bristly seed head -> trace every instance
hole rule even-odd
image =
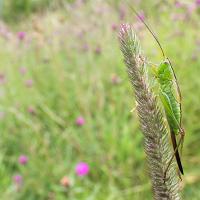
[[[181,198],[179,194],[179,184],[174,166],[170,165],[169,173],[167,173],[168,178],[165,182],[163,181],[164,173],[165,168],[171,155],[170,145],[168,139],[167,130],[163,118],[162,112],[159,107],[157,100],[153,92],[149,87],[149,83],[148,78],[146,71],[147,67],[143,56],[141,52],[140,43],[134,32],[129,24],[123,24],[120,26],[119,35],[120,47],[122,52],[124,56],[124,60],[126,65],[129,78],[134,89],[135,94],[137,103],[138,103],[137,108],[142,130],[144,135],[144,148],[147,155],[147,159],[154,192],[154,200],[180,200]]]
[[[125,34],[126,32],[127,34],[130,29],[131,28],[129,24],[121,24],[120,27],[120,33]]]

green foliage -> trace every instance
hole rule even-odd
[[[8,0],[10,1],[5,0],[1,0],[1,15],[3,18],[4,19],[8,21],[15,22],[16,24],[16,20],[27,17],[28,16],[32,13],[39,12],[43,12],[41,11],[47,10],[51,8],[56,8],[61,6],[64,2],[68,2],[71,3],[75,1],[73,0],[65,0],[67,1],[61,0]]]
[[[3,7],[2,12],[2,16],[7,20],[14,20],[19,19],[19,17],[31,15],[29,14],[31,13],[39,9],[43,9],[41,8],[48,5],[50,1],[48,0],[42,0],[44,1],[38,0],[37,1],[31,0],[19,0],[15,1],[15,0],[6,1],[4,0],[2,5]]]

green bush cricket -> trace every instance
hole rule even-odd
[[[174,70],[170,61],[169,58],[166,57],[162,47],[158,39],[154,33],[147,24],[140,16],[134,8],[130,6],[132,10],[145,26],[152,35],[158,44],[162,52],[163,57],[163,61],[156,67],[153,67],[154,75],[156,77],[159,84],[159,95],[164,109],[170,132],[174,152],[164,172],[164,180],[166,177],[166,175],[170,165],[171,164],[174,157],[175,156],[178,167],[182,175],[184,174],[182,165],[181,160],[179,154],[179,148],[180,144],[182,149],[185,133],[184,129],[182,127],[182,121],[181,98],[181,94],[180,90]],[[175,137],[180,134],[180,138],[177,144],[176,138]]]

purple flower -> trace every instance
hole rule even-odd
[[[193,53],[191,57],[192,60],[195,61],[198,59],[198,55],[195,53]]]
[[[19,70],[19,72],[23,75],[25,75],[27,71],[28,70],[24,67],[21,67]]]
[[[96,52],[94,53],[98,55],[101,54],[102,51],[100,46],[97,46],[94,52]]]
[[[76,124],[79,126],[83,126],[85,123],[85,119],[84,118],[80,116],[80,118],[79,116],[76,120]]]
[[[23,181],[23,177],[22,176],[18,174],[19,175],[15,175],[13,178],[14,183],[18,186],[20,186],[21,185]]]
[[[81,162],[76,165],[76,169],[75,170],[77,175],[83,177],[81,176],[85,176],[89,173],[90,169],[88,164],[83,162]]]
[[[25,85],[30,88],[30,86],[31,88],[33,84],[33,80],[32,79],[28,79],[27,81],[26,79]]]
[[[113,74],[111,78],[111,80],[112,84],[116,85],[121,83],[121,79],[115,74]]]
[[[71,185],[71,181],[69,177],[67,176],[65,176],[63,177],[62,178],[60,181],[60,184],[65,187],[67,188],[68,187]]]
[[[33,106],[29,106],[28,108],[28,112],[31,114],[35,114],[36,112],[34,107]]]
[[[26,35],[26,33],[21,31],[22,32],[18,32],[17,36],[18,34],[18,39],[22,41],[22,39],[23,41]]]
[[[18,158],[18,162],[22,165],[26,165],[28,161],[28,157],[24,155],[22,155]]]
[[[175,0],[175,5],[177,8],[181,8],[183,6],[182,2],[181,2],[177,0],[176,2]]]
[[[199,6],[200,6],[200,0],[196,0],[196,5]]]
[[[6,82],[6,78],[4,74],[0,74],[0,84],[4,84]]]
[[[82,51],[85,52],[87,52],[89,49],[89,45],[86,43],[84,43],[82,47]]]
[[[119,16],[120,20],[124,20],[124,19],[126,15],[126,11],[125,7],[121,6],[119,10]]]
[[[118,29],[118,25],[113,23],[111,27],[113,31],[116,31]]]

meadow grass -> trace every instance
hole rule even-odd
[[[140,129],[136,112],[129,112],[135,105],[131,87],[129,83],[119,47],[117,35],[117,31],[112,29],[113,24],[119,24],[125,21],[139,24],[125,5],[126,16],[123,20],[119,20],[119,10],[110,3],[90,1],[75,7],[67,6],[63,9],[34,15],[12,26],[6,25],[7,29],[0,39],[1,48],[0,53],[0,82],[0,110],[1,114],[0,125],[0,198],[6,200],[18,199],[35,200],[53,199],[60,200],[64,199],[77,200],[119,200],[152,199],[151,189],[143,147],[143,139]],[[184,16],[185,10],[179,9],[172,5],[161,5],[159,9],[152,6],[155,12],[149,11],[145,4],[140,6],[145,10],[148,21],[152,24],[174,66],[182,92],[183,100],[183,123],[186,130],[186,134],[182,160],[185,170],[183,185],[184,199],[200,199],[199,149],[200,129],[199,121],[200,117],[199,101],[200,93],[200,60],[199,55],[200,45],[198,13],[197,9],[190,14],[186,20],[172,19],[177,13]],[[161,54],[154,41],[144,27],[136,31],[141,38],[143,48],[150,59],[157,63],[161,62]],[[81,160],[89,164],[90,170],[89,174],[84,177],[76,176],[75,167]],[[19,173],[23,178],[23,183],[18,192],[12,177]],[[60,184],[60,179],[67,175],[72,183],[67,189]],[[17,158],[21,155],[26,155],[28,159],[27,165],[20,165]],[[86,120],[82,126],[77,126],[76,120],[80,115]],[[25,31],[25,37],[22,41],[16,36],[19,31]]]

